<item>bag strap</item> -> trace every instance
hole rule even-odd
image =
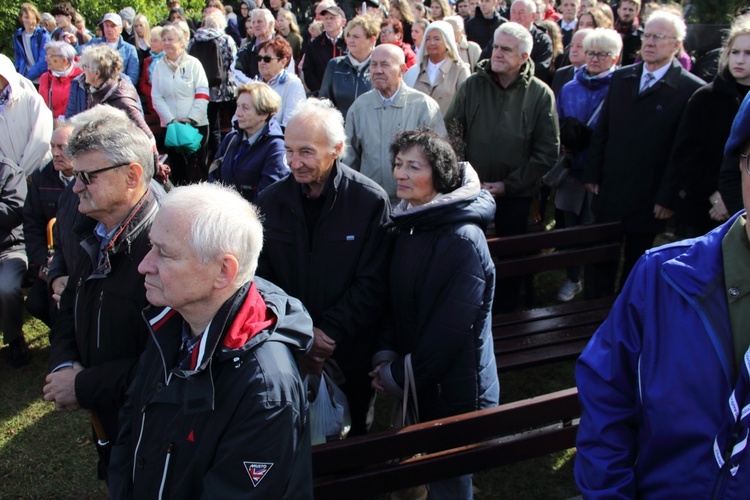
[[[214,160],[211,164],[209,170],[209,174],[216,170],[219,170],[219,179],[220,181],[221,170],[221,166],[225,157],[235,143],[240,133],[239,131],[236,131],[235,135],[231,138],[229,143],[226,148],[223,155],[219,158]]]
[[[592,123],[596,120],[602,108],[604,101],[603,99],[595,110],[585,125],[590,127]]]
[[[407,354],[404,361],[404,368],[405,372],[404,381],[404,391],[402,409],[402,427],[406,427],[406,419],[409,409],[409,403],[413,404],[414,414],[418,423],[419,419],[419,414],[417,394],[416,390],[411,358],[411,354]]]

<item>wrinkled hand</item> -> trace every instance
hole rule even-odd
[[[302,367],[304,372],[321,376],[323,365],[326,359],[332,355],[336,347],[336,342],[325,334],[321,329],[313,326],[314,339],[312,349],[299,361]]]
[[[61,276],[56,278],[51,285],[52,292],[52,296],[56,303],[59,310],[60,297],[68,283],[68,276]]]
[[[669,219],[674,215],[674,211],[660,205],[655,204],[653,212],[656,219],[661,220]]]
[[[500,181],[501,182],[485,182],[480,186],[494,196],[503,196],[505,193],[505,187],[504,182]]]
[[[592,194],[597,195],[599,194],[599,184],[594,184],[588,183],[584,185],[588,192]]]
[[[717,190],[708,200],[712,203],[712,207],[709,211],[709,215],[712,220],[719,222],[727,220],[730,216],[721,196]]]
[[[75,395],[75,379],[78,373],[83,370],[83,366],[75,361],[73,366],[64,368],[48,375],[45,380],[48,383],[43,387],[44,400],[55,403],[56,410],[65,412],[72,411],[79,409],[80,407]]]
[[[383,394],[388,393],[383,385],[379,375],[382,368],[388,364],[389,362],[383,361],[376,366],[368,375],[372,377],[371,386],[374,390]]]

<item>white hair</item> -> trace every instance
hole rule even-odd
[[[513,5],[519,3],[523,4],[532,12],[537,12],[538,14],[538,7],[537,3],[533,0],[514,0],[511,5],[511,10]]]
[[[604,28],[600,27],[593,30],[584,37],[583,44],[584,51],[589,51],[599,49],[607,51],[618,57],[622,49],[622,39],[618,32],[612,29]]]
[[[263,8],[259,8],[252,11],[251,15],[251,19],[254,20],[258,17],[263,16],[265,19],[266,23],[270,25],[272,33],[274,30],[274,26],[275,20],[273,14],[267,9]]]
[[[511,36],[518,41],[518,48],[519,54],[525,54],[530,55],[533,47],[533,39],[528,29],[518,23],[512,22],[507,22],[500,25],[495,31],[493,40],[496,40],[499,35],[504,34]],[[515,0],[519,2],[524,0]]]
[[[683,42],[686,36],[686,24],[682,18],[672,13],[662,10],[657,10],[651,13],[646,24],[646,28],[653,20],[661,20],[671,24],[675,32],[675,35],[678,41]]]
[[[344,157],[346,153],[347,143],[347,138],[344,126],[344,118],[340,111],[336,108],[330,100],[324,99],[309,98],[300,103],[291,117],[287,125],[287,129],[291,126],[292,122],[299,120],[304,122],[310,126],[322,129],[327,139],[329,146],[332,150],[340,144],[345,144],[339,156]]]
[[[223,32],[227,25],[227,21],[225,15],[218,10],[209,13],[203,18],[202,27],[209,28],[213,28]]]
[[[46,43],[43,50],[47,51],[51,49],[54,50],[61,56],[68,59],[71,63],[74,62],[77,55],[76,51],[74,47],[68,43],[63,41],[53,41],[51,40]]]
[[[464,21],[463,17],[457,15],[452,16],[448,16],[443,20],[449,23],[453,26],[456,33],[463,35],[465,35]],[[458,38],[462,38],[460,35]]]
[[[427,29],[424,31],[423,40],[427,40],[427,36],[433,31],[437,31],[441,34],[447,50],[447,57],[457,62],[462,62],[455,41],[455,33],[451,24],[443,20],[441,21],[435,21],[428,25]],[[426,43],[423,43],[418,52],[417,56],[418,60],[418,64],[422,65],[423,61],[428,57],[426,53]]]
[[[258,209],[242,197],[234,188],[215,183],[200,183],[173,188],[161,201],[161,210],[173,210],[185,220],[190,221],[190,228],[187,235],[187,243],[202,264],[208,264],[227,254],[234,256],[238,263],[238,270],[232,284],[239,287],[254,278],[263,244],[263,228]]]

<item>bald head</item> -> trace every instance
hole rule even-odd
[[[373,51],[372,56],[375,57],[377,53],[380,59],[387,58],[391,58],[394,62],[394,64],[400,65],[405,64],[405,54],[401,48],[393,44],[383,44],[376,47]]]

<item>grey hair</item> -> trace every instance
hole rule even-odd
[[[75,59],[77,55],[75,48],[67,42],[61,41],[53,41],[51,40],[45,44],[44,49],[46,52],[50,49],[56,50],[59,54],[61,56],[66,58],[72,63]]]
[[[513,4],[520,3],[524,4],[530,11],[538,14],[539,8],[538,3],[533,0],[514,0],[511,5],[511,9]]]
[[[275,20],[273,14],[267,9],[263,8],[259,8],[252,11],[251,15],[251,19],[255,20],[254,19],[259,16],[263,16],[268,24],[269,24],[271,28],[271,32],[274,33],[275,31]]]
[[[110,48],[108,44],[96,44],[84,48],[81,58],[81,64],[89,66],[91,68],[99,71],[101,77],[106,80],[117,77],[123,71],[123,61],[121,56],[117,50]]]
[[[227,21],[225,15],[218,11],[213,11],[208,14],[203,18],[202,27],[209,28],[213,28],[222,31],[227,27]]]
[[[190,228],[187,235],[187,243],[201,263],[206,265],[227,254],[234,256],[238,262],[238,271],[232,283],[238,287],[254,278],[263,244],[263,228],[258,209],[242,197],[234,188],[225,186],[219,183],[200,183],[186,186],[174,187],[161,201],[161,211],[173,210],[182,218],[190,221]]]
[[[682,18],[670,12],[663,10],[656,10],[650,14],[645,25],[646,26],[654,20],[661,20],[671,24],[675,32],[675,35],[678,41],[683,42],[686,36],[686,24]]]
[[[184,51],[187,44],[187,38],[182,26],[174,23],[172,24],[164,26],[161,33],[162,40],[167,33],[173,33],[177,35],[177,38],[181,45]],[[188,26],[186,22],[180,20],[180,23],[184,23],[185,27]],[[189,33],[189,27],[188,30]]]
[[[600,27],[593,30],[585,36],[583,43],[584,51],[590,51],[597,48],[614,54],[612,55],[618,57],[622,49],[622,39],[619,33],[612,29]]]
[[[504,34],[511,36],[518,41],[518,46],[519,54],[525,54],[530,55],[533,47],[533,39],[528,29],[517,23],[513,22],[507,22],[500,25],[495,31],[493,40],[496,40],[499,35]]]
[[[329,146],[332,150],[343,142],[344,145],[339,156],[342,157],[346,156],[347,145],[347,138],[344,126],[344,118],[340,111],[336,108],[330,100],[324,99],[309,98],[300,103],[291,117],[287,125],[287,130],[293,121],[299,120],[308,123],[314,123],[315,127],[322,129],[328,141]]]
[[[72,158],[76,158],[81,155],[99,151],[103,153],[111,164],[123,164],[131,162],[138,163],[143,169],[142,184],[148,186],[154,172],[154,156],[150,138],[139,128],[132,121],[124,111],[108,105],[97,105],[92,108],[74,116],[69,120],[75,127],[68,144],[67,153]]]
[[[462,35],[457,38],[462,39],[465,35],[464,19],[458,15],[449,16],[444,19],[445,21],[450,23],[453,26],[456,33]]]

